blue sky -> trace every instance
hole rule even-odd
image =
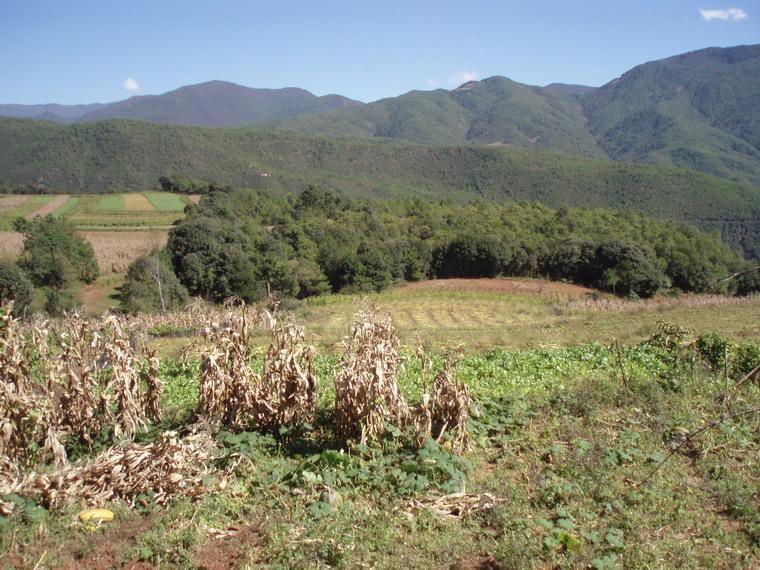
[[[469,78],[504,75],[521,82],[541,85],[556,81],[600,86],[639,63],[705,47],[760,43],[760,0],[708,0],[548,1],[413,0],[299,2],[132,0],[66,1],[0,0],[0,103],[63,103],[108,102],[134,95],[160,93],[185,85],[219,78],[254,87],[300,86],[317,94],[338,93],[367,102],[414,89],[451,88]]]

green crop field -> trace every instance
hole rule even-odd
[[[0,231],[7,231],[12,229],[14,220],[20,217],[28,217],[52,200],[55,197],[51,195],[37,195],[26,197],[28,199],[23,203],[13,207],[0,209]]]
[[[98,197],[92,210],[96,212],[108,213],[119,212],[125,210],[125,205],[123,196],[119,194],[110,194]]]
[[[154,192],[111,194],[92,197],[90,196],[74,195],[60,208],[52,214],[64,217],[73,223],[79,230],[140,230],[148,228],[166,229],[183,216],[184,203],[180,197],[166,193]]]
[[[63,206],[59,208],[52,214],[54,217],[58,217],[65,216],[76,209],[80,200],[80,196],[71,196],[68,200]]]
[[[182,212],[186,204],[178,195],[166,192],[152,192],[144,194],[155,208],[155,209],[161,212]]]

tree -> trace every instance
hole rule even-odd
[[[0,304],[4,304],[11,301],[14,303],[13,312],[14,316],[22,316],[33,300],[33,285],[20,268],[10,262],[0,261]]]
[[[484,236],[470,234],[458,238],[437,248],[433,254],[433,267],[435,275],[442,278],[453,277],[495,277],[502,272],[509,262],[510,256],[506,246],[494,239]]]
[[[140,257],[129,266],[126,279],[121,291],[121,300],[122,308],[128,313],[147,312],[165,312],[179,308],[187,303],[188,297],[187,291],[181,284],[169,266],[166,257],[155,251],[152,255]]]
[[[74,227],[65,220],[48,216],[40,219],[30,220],[18,219],[15,223],[15,230],[24,234],[23,252],[17,264],[24,270],[36,286],[62,289],[72,286],[77,282],[92,283],[99,275],[99,270],[93,249],[83,238],[76,233]]]

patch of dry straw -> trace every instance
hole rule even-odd
[[[360,311],[348,337],[344,339],[345,351],[341,361],[341,368],[335,380],[335,414],[336,428],[340,436],[347,438],[357,437],[361,443],[376,440],[384,433],[386,422],[402,425],[410,419],[409,407],[398,386],[397,377],[399,369],[398,340],[389,313],[380,314],[375,308]]]

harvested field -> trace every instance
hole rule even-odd
[[[167,231],[122,231],[118,232],[100,231],[86,231],[80,232],[93,247],[102,274],[124,272],[132,262],[140,256],[148,254],[155,249],[159,249],[165,246],[167,238]]]
[[[29,200],[31,196],[13,195],[9,195],[0,197],[0,210],[2,210],[14,208],[23,204]]]
[[[517,293],[534,293],[542,295],[578,298],[582,298],[594,292],[593,289],[573,284],[534,279],[437,279],[410,283],[398,289],[399,294],[407,291],[411,292],[432,291],[469,291],[500,292],[512,294]]]
[[[69,195],[59,195],[44,204],[39,208],[26,216],[27,219],[31,219],[37,217],[43,217],[49,214],[52,214],[60,208],[61,208],[69,201],[70,197]]]
[[[195,204],[199,203],[202,197],[201,195],[188,195],[183,197],[190,202]]]
[[[145,211],[150,212],[156,210],[151,202],[145,195],[138,193],[123,194],[124,206],[125,211]]]
[[[656,321],[666,321],[701,330],[709,330],[746,339],[760,339],[760,298],[736,298],[707,295],[687,295],[677,298],[629,301],[598,293],[602,298],[592,299],[589,295],[592,290],[569,284],[530,279],[459,279],[421,282],[399,286],[378,294],[358,295],[334,295],[308,299],[298,311],[312,337],[311,342],[336,348],[357,306],[366,301],[394,314],[394,323],[403,342],[410,343],[420,334],[434,347],[444,349],[463,346],[469,349],[487,350],[495,346],[514,348],[576,345],[585,342],[606,342],[614,338],[626,343],[637,342],[653,334]]]
[[[22,249],[23,243],[23,237],[20,233],[9,231],[0,231],[0,257],[15,257],[19,255]]]
[[[102,274],[123,273],[134,260],[153,251],[164,247],[166,243],[168,232],[163,230],[153,231],[84,231],[80,233],[93,247]],[[0,231],[0,256],[15,257],[21,254],[23,243],[23,236],[17,232],[7,231]]]

